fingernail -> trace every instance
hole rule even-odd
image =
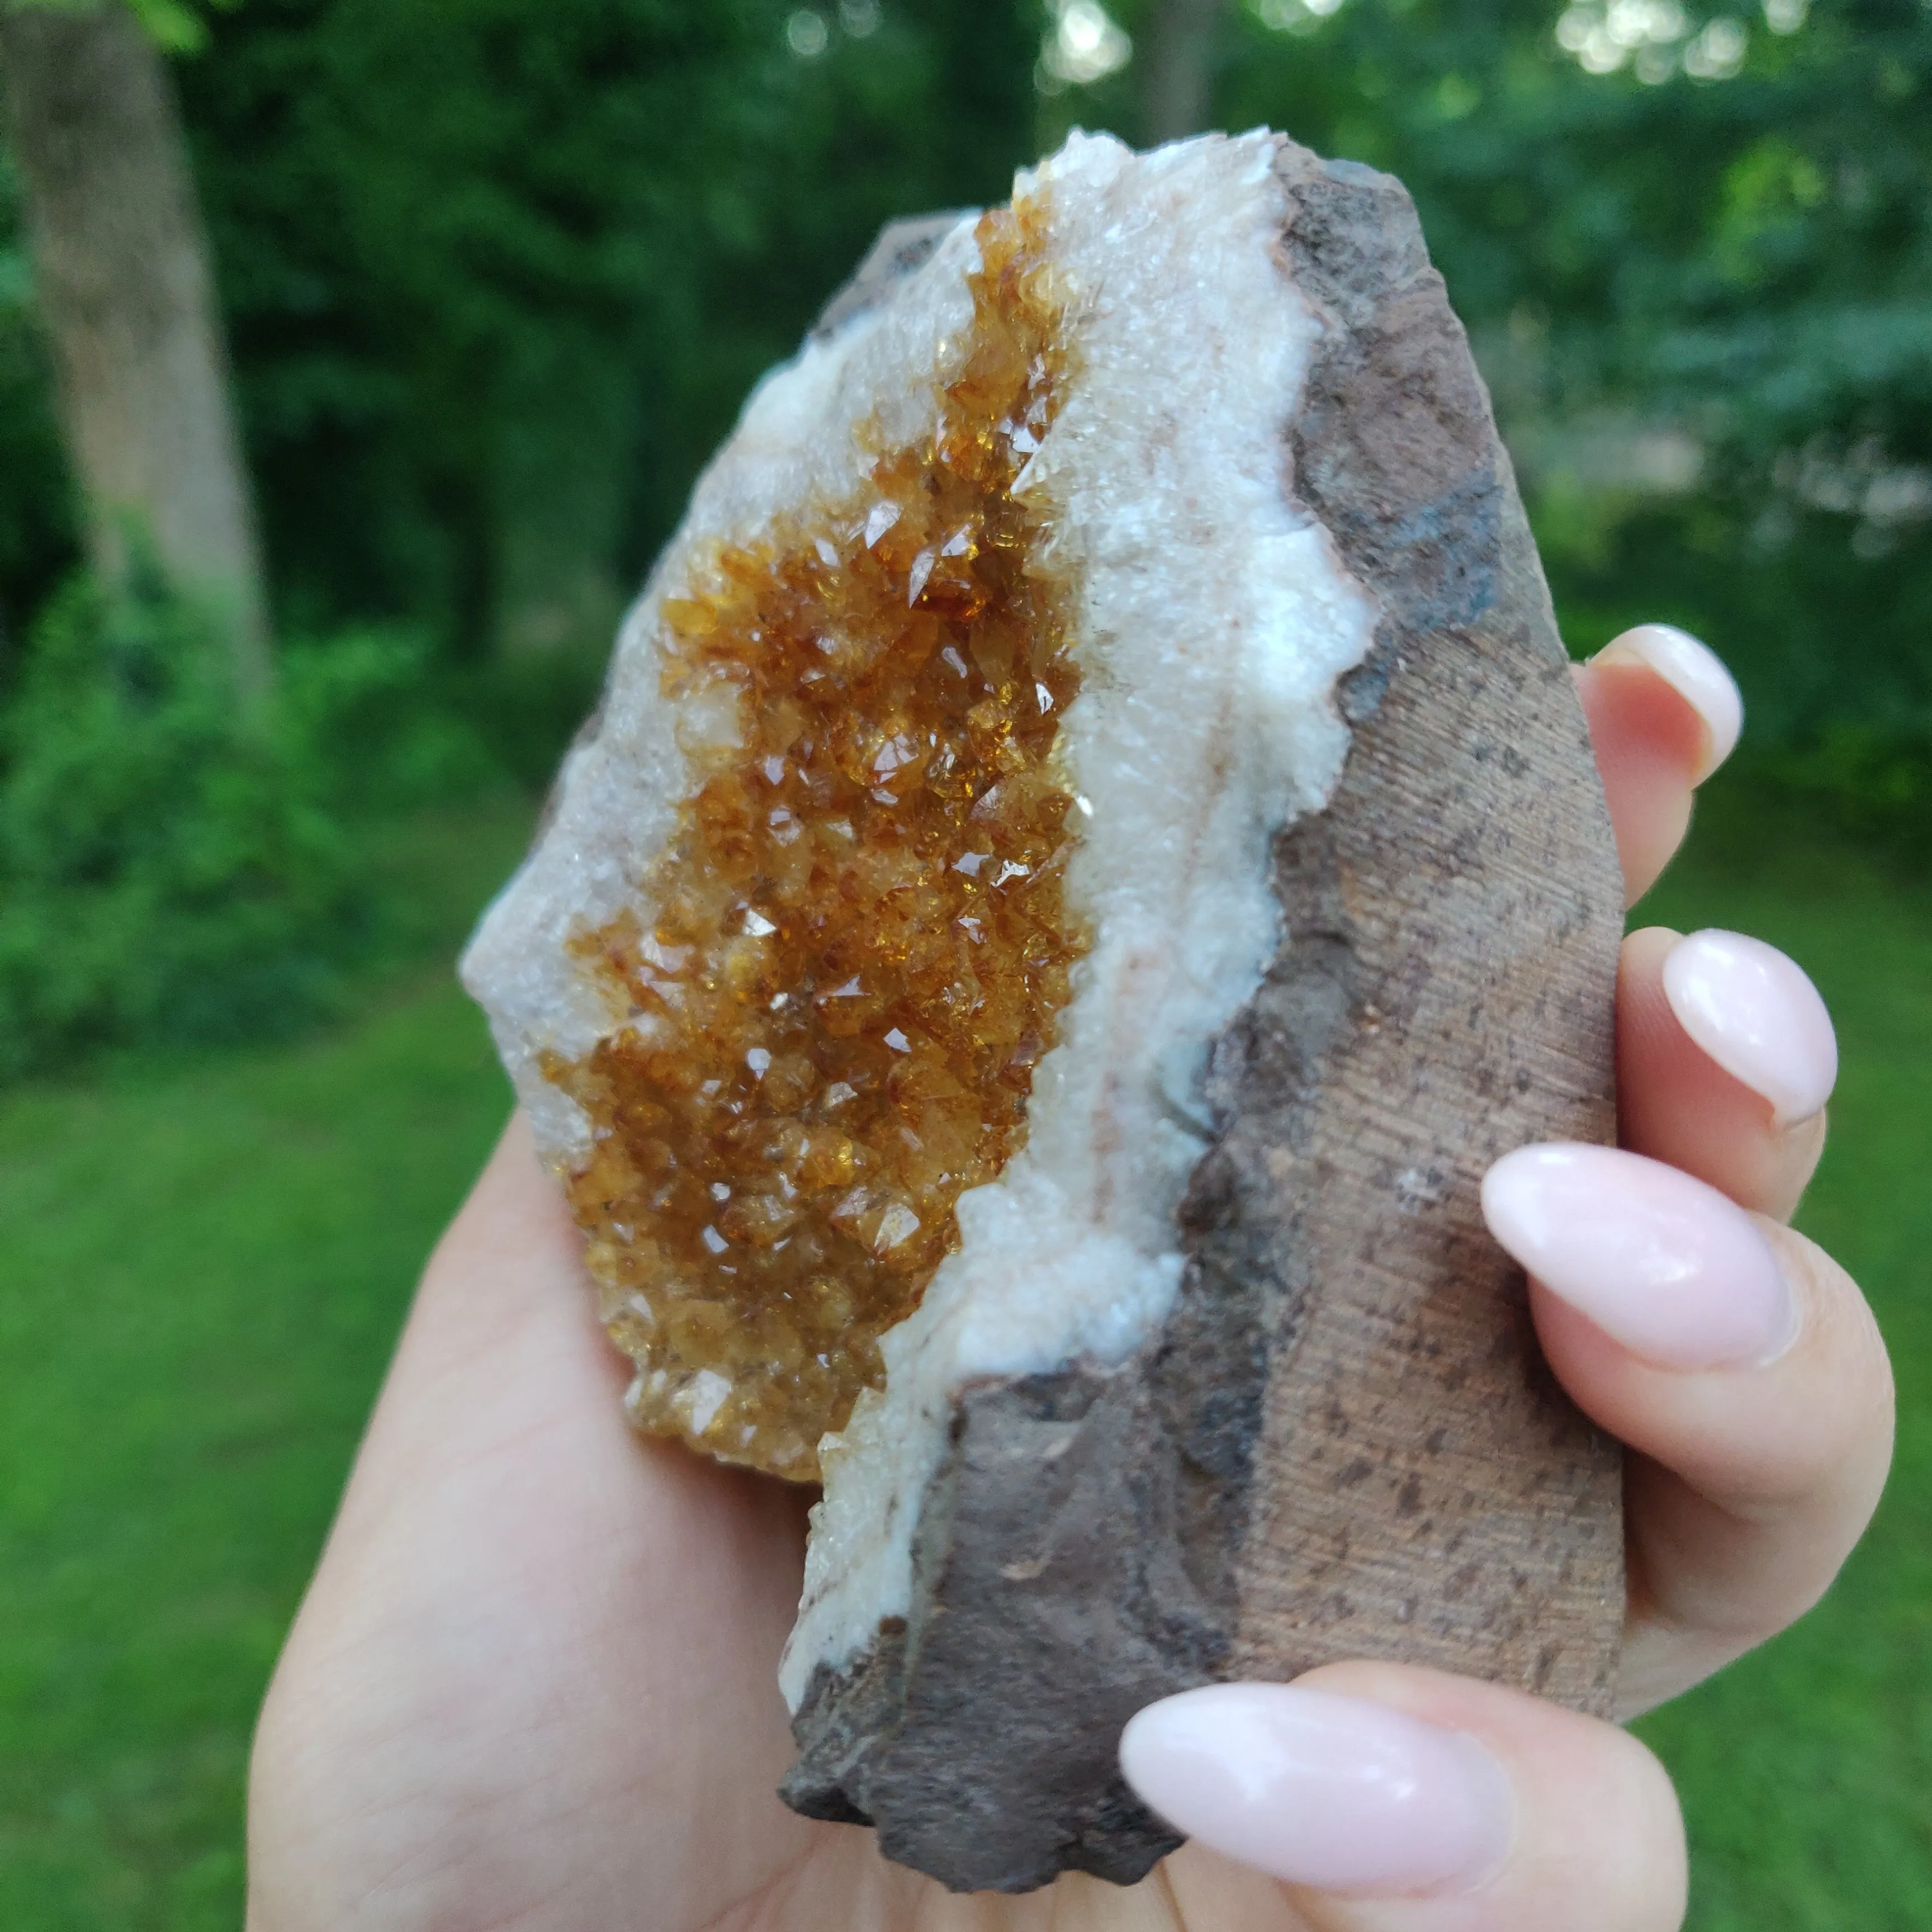
[[[1644,663],[1672,686],[1697,712],[1706,728],[1704,755],[1692,782],[1700,784],[1721,765],[1735,748],[1742,730],[1744,710],[1738,686],[1720,659],[1697,638],[1673,626],[1653,623],[1636,626],[1616,636],[1592,661],[1598,663],[1634,660]]]
[[[1749,1216],[1715,1190],[1673,1167],[1615,1148],[1553,1143],[1516,1150],[1491,1166],[1481,1187],[1484,1215],[1497,1240],[1542,1284],[1639,1357],[1658,1367],[1684,1370],[1764,1364],[1783,1353],[1796,1335],[1796,1304],[1768,1244]]]
[[[1808,977],[1795,962],[1772,946],[1748,936],[1713,928],[1684,938],[1666,957],[1662,980],[1671,1009],[1691,1039],[1724,1070],[1770,1102],[1778,1122],[1785,1125],[1809,1118],[1824,1106],[1834,1086],[1838,1059],[1834,1031],[1825,1004]]]
[[[1475,1741],[1368,1701],[1291,1684],[1217,1685],[1173,1696],[1139,1712],[1126,1726],[1119,1750],[1124,1775],[1146,1803],[1179,1829],[1210,1847],[1290,1883],[1328,1891],[1396,1894],[1470,1888],[1502,1864],[1510,1840],[1514,1810],[1508,1780],[1497,1762]]]

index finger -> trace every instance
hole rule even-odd
[[[1627,903],[1634,903],[1647,891],[1680,844],[1689,824],[1693,791],[1730,754],[1742,726],[1742,704],[1736,683],[1715,654],[1688,633],[1666,625],[1646,624],[1622,633],[1575,673],[1611,815],[1624,876]]]

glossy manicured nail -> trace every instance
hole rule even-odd
[[[1119,1753],[1124,1774],[1146,1803],[1178,1828],[1220,1852],[1289,1882],[1328,1891],[1397,1894],[1470,1888],[1500,1865],[1508,1850],[1514,1812],[1508,1782],[1497,1762],[1475,1741],[1366,1700],[1282,1684],[1213,1685],[1168,1698],[1139,1712],[1125,1728]]]
[[[1496,1239],[1539,1281],[1640,1358],[1659,1367],[1689,1370],[1766,1364],[1785,1351],[1795,1336],[1795,1303],[1768,1246],[1750,1216],[1714,1188],[1670,1166],[1613,1148],[1561,1143],[1520,1148],[1493,1164],[1482,1184],[1483,1211]]]
[[[1796,963],[1773,947],[1748,936],[1712,928],[1692,934],[1679,943],[1666,957],[1661,976],[1670,1008],[1692,1040],[1725,1071],[1771,1102],[1778,1122],[1786,1124],[1808,1119],[1825,1106],[1835,1082],[1838,1061],[1834,1034],[1825,1004],[1810,980]]]
[[[1692,782],[1700,784],[1725,761],[1736,745],[1742,727],[1743,709],[1738,688],[1720,659],[1696,638],[1672,626],[1652,623],[1637,626],[1617,636],[1592,661],[1598,663],[1642,662],[1672,686],[1700,715],[1706,728],[1705,752]]]

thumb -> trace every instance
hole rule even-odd
[[[1685,1908],[1682,1824],[1666,1774],[1646,1749],[1618,1728],[1506,1688],[1404,1666],[1352,1663],[1325,1666],[1287,1684],[1238,1683],[1190,1691],[1148,1707],[1128,1724],[1120,1748],[1124,1774],[1148,1805],[1202,1844],[1272,1876],[1312,1932],[1676,1932]]]

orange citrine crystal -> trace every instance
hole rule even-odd
[[[1079,680],[1069,650],[1066,588],[1040,568],[1045,513],[1012,487],[1053,417],[1066,356],[1038,213],[1023,202],[981,218],[971,331],[938,382],[938,428],[915,448],[878,446],[862,494],[782,517],[756,543],[700,554],[660,619],[662,693],[690,724],[683,742],[695,788],[641,889],[650,925],[626,916],[573,942],[628,1005],[629,1022],[577,1064],[550,1058],[544,1071],[590,1114],[594,1152],[567,1183],[612,1335],[638,1365],[630,1405],[640,1425],[798,1480],[816,1477],[820,1436],[844,1425],[859,1391],[883,1376],[877,1338],[910,1312],[958,1236],[954,1208],[961,1192],[994,1178],[1021,1142],[1028,1091],[1084,941],[1063,900],[1072,796],[1053,758],[1058,726]]]

